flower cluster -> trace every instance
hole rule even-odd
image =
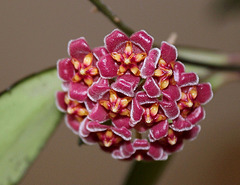
[[[63,81],[62,85],[63,91],[57,93],[57,105],[60,110],[66,113],[66,123],[69,128],[82,139],[84,143],[89,144],[98,143],[103,150],[111,153],[114,158],[118,159],[129,160],[133,159],[140,160],[166,160],[169,154],[180,150],[183,146],[183,141],[194,139],[200,131],[200,126],[196,124],[205,117],[205,112],[201,105],[207,103],[212,97],[211,85],[207,83],[198,84],[198,76],[194,73],[186,73],[184,66],[181,62],[177,61],[177,51],[174,46],[163,41],[160,48],[152,48],[153,38],[143,30],[135,33],[129,38],[119,30],[115,30],[104,38],[105,45],[91,50],[84,37],[70,41],[68,47],[69,58],[58,60],[57,65],[59,78]]]

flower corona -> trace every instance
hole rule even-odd
[[[162,42],[160,48],[152,48],[153,39],[146,31],[140,31],[135,33],[129,37],[119,30],[116,29],[104,38],[104,45],[91,50],[84,37],[69,42],[68,48],[69,58],[62,59],[57,62],[58,75],[62,82],[63,91],[57,92],[57,105],[60,110],[66,113],[66,117],[65,122],[70,129],[81,138],[84,143],[89,144],[97,143],[103,150],[111,153],[113,158],[124,160],[166,160],[170,154],[182,149],[185,140],[191,140],[197,137],[201,127],[197,123],[205,118],[205,112],[201,105],[208,103],[213,95],[210,83],[203,83],[199,84],[198,76],[194,73],[186,73],[184,65],[177,60],[177,49],[172,45],[166,42]]]

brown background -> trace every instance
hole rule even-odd
[[[84,36],[92,47],[103,45],[103,37],[115,28],[101,13],[89,13],[92,6],[87,0],[53,0],[43,1],[21,0],[2,0],[0,5],[0,90],[4,89],[17,80],[31,73],[36,72],[48,67],[55,65],[58,58],[67,57],[67,46],[68,40]],[[240,114],[239,81],[227,85],[218,91],[211,102],[206,106],[207,116],[206,120],[201,123],[202,131],[196,141],[186,144],[183,151],[175,155],[164,174],[162,180],[158,182],[165,185],[213,185],[240,184]],[[240,51],[240,14],[223,18],[213,12],[213,0],[157,0],[131,0],[122,0],[118,1],[104,0],[125,21],[136,30],[144,29],[153,36],[158,43],[167,38],[170,32],[174,31],[178,33],[177,44],[191,45],[230,51]],[[25,185],[68,185],[73,184],[86,185],[120,185],[131,163],[113,160],[109,154],[101,152],[97,146],[84,146],[80,148],[77,145],[77,137],[62,123],[20,184]]]

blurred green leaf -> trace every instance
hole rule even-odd
[[[56,69],[50,69],[28,77],[18,82],[11,88],[5,91],[0,94],[0,185],[14,184],[18,182],[24,174],[24,173],[39,153],[41,149],[62,118],[62,114],[56,109],[55,102],[55,93],[60,87],[60,82],[57,78]]]

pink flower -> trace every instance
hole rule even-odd
[[[129,70],[133,75],[138,76],[140,75],[139,65],[141,64],[146,57],[152,46],[153,38],[144,31],[135,32],[129,39],[125,34],[118,30],[114,30],[113,32],[106,36],[104,40],[105,46],[109,53],[99,60],[97,64],[101,75],[104,78],[111,78],[125,74]]]
[[[57,105],[60,110],[66,113],[66,124],[75,133],[87,144],[98,144],[104,151],[111,152],[113,157],[117,159],[128,160],[166,160],[169,155],[183,148],[184,140],[191,140],[197,137],[200,130],[199,121],[205,118],[205,112],[202,105],[207,103],[212,97],[211,85],[208,83],[198,84],[198,76],[194,73],[186,73],[183,63],[177,61],[177,49],[172,45],[166,42],[162,42],[161,48],[152,48],[153,38],[144,31],[139,31],[128,37],[119,30],[115,30],[104,38],[105,46],[98,47],[91,50],[83,37],[69,42],[68,50],[71,58],[63,59],[58,61],[58,74],[63,83],[63,92],[57,92]]]

